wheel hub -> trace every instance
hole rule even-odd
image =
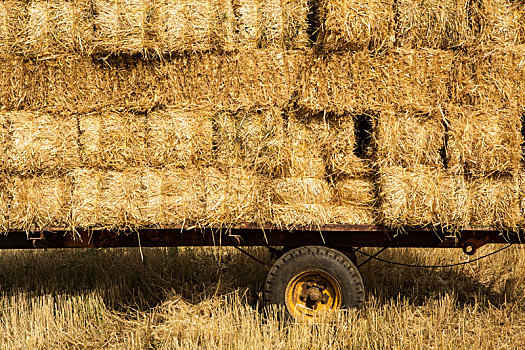
[[[334,277],[324,271],[316,270],[306,270],[294,277],[287,286],[286,295],[286,305],[290,313],[296,317],[300,315],[312,318],[317,316],[320,312],[325,311],[334,310],[340,307],[341,303],[341,289]]]

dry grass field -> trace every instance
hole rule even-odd
[[[520,247],[511,247],[503,252],[472,264],[452,268],[430,269],[403,268],[372,261],[361,269],[367,290],[367,298],[363,311],[340,311],[315,323],[282,320],[277,311],[264,312],[260,305],[260,292],[267,269],[239,252],[229,248],[172,248],[143,250],[146,264],[142,264],[139,249],[15,251],[0,251],[0,349],[196,349],[340,349],[344,348],[371,349],[525,349],[525,250]],[[441,264],[464,261],[469,258],[458,250],[393,249],[384,253],[383,258],[414,264]],[[264,249],[250,249],[251,253],[266,261],[271,259]],[[493,251],[496,246],[487,246],[478,251],[477,256]]]

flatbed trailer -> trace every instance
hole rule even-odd
[[[200,246],[266,247],[279,256],[269,271],[264,290],[265,303],[285,306],[286,313],[294,317],[316,317],[320,312],[344,307],[360,308],[364,299],[364,287],[358,268],[388,248],[408,247],[413,248],[461,248],[467,255],[472,255],[485,244],[522,244],[522,231],[502,231],[491,229],[465,229],[452,232],[437,229],[409,228],[402,230],[393,230],[377,225],[332,225],[286,229],[273,226],[262,226],[254,224],[244,224],[231,227],[186,228],[176,227],[155,227],[132,230],[79,230],[73,233],[59,228],[36,232],[11,232],[0,237],[0,249],[71,248],[161,247]],[[364,247],[376,247],[383,248],[358,265],[355,254],[356,250]]]

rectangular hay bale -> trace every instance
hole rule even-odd
[[[375,134],[374,132],[376,150],[373,155],[377,163],[388,166],[397,166],[412,167],[420,164],[438,168],[443,165],[442,150],[445,146],[445,125],[442,110],[427,111],[395,110],[384,110],[379,113]]]
[[[106,169],[121,170],[127,167],[133,167],[142,166],[148,163],[146,156],[146,116],[129,113],[122,113],[110,111],[103,112],[79,116],[80,142],[80,147],[81,161],[85,166]]]
[[[471,213],[470,223],[471,227],[478,228],[509,229],[510,230],[516,229],[521,219],[520,213],[519,190],[519,180],[517,176],[499,176],[495,177],[478,177],[470,179],[468,183]]]
[[[201,170],[194,168],[187,168],[183,169],[175,168],[168,168],[162,172],[161,196],[162,194],[162,217],[161,224],[170,225],[180,225],[184,227],[195,226],[203,226],[206,224],[205,219],[206,200],[205,193],[204,177]]]
[[[164,53],[178,53],[215,50],[231,50],[233,47],[234,31],[234,25],[235,19],[232,4],[228,1],[214,0],[194,1],[196,0],[171,1],[167,0],[160,3],[156,12],[157,18],[156,29],[160,44],[160,51]]]
[[[459,174],[466,173],[478,176],[496,174],[513,174],[517,172],[521,158],[521,145],[523,141],[521,133],[521,115],[516,109],[494,108],[475,108],[452,106],[448,108],[447,121],[449,125],[447,148],[448,164],[451,171]]]
[[[284,176],[291,177],[312,177],[323,178],[326,174],[326,165],[323,158],[324,154],[324,146],[330,138],[330,128],[327,121],[323,115],[311,117],[307,116],[297,116],[291,115],[288,119],[283,152],[284,157],[283,168],[281,172]]]
[[[330,221],[326,224],[354,225],[372,225],[377,224],[377,219],[375,211],[373,207],[369,206],[343,205],[338,206],[333,206],[329,208],[329,213]]]
[[[203,169],[204,183],[204,189],[206,204],[205,217],[204,221],[206,225],[232,225],[246,223],[255,223],[262,224],[268,217],[268,206],[264,189],[265,182],[263,177],[252,170],[237,167],[222,171],[215,168],[209,168]]]
[[[330,186],[325,180],[308,177],[295,177],[293,178],[281,178],[273,180],[270,184],[271,219],[273,224],[284,227],[305,226],[316,226],[323,225],[330,222],[330,203],[332,199],[332,192]]]
[[[9,218],[9,230],[16,230],[35,231],[53,228],[72,229],[70,213],[72,196],[72,188],[70,179],[66,176],[62,177],[36,176],[26,177],[10,176],[8,186],[10,199]]]
[[[212,125],[212,113],[204,109],[180,108],[171,108],[163,110],[157,110],[147,114],[147,126],[146,141],[147,145],[146,154],[146,158],[149,165],[154,167],[189,166],[193,164],[209,164],[212,160],[212,138],[213,134]]]
[[[38,56],[68,53],[76,52],[84,54],[90,54],[92,49],[93,29],[91,2],[87,0],[75,0],[69,1],[53,0],[29,2],[27,10],[28,18],[23,28],[24,36],[23,48],[26,56]]]
[[[147,224],[144,213],[144,195],[148,189],[142,184],[142,169],[138,168],[129,168],[122,171],[110,171],[104,172],[100,179],[100,193],[98,209],[100,214],[100,226],[110,228],[134,228],[143,226]],[[148,188],[153,191],[149,194],[154,196],[154,188]]]
[[[9,191],[9,185],[8,178],[6,174],[0,171],[0,234],[8,233],[9,227],[9,211],[11,203],[11,199]]]
[[[77,56],[63,56],[48,60],[37,62],[15,58],[0,61],[0,108],[13,109],[45,110],[54,113],[68,112],[81,114],[104,110],[130,110],[145,112],[161,106],[182,107],[190,105],[217,110],[231,110],[281,107],[289,103],[297,85],[297,77],[306,59],[305,52],[289,51],[259,50],[226,54],[211,53],[177,56],[164,60],[134,60],[124,56],[120,57],[111,56],[104,61],[81,58]]]
[[[154,2],[147,0],[93,0],[93,6],[95,13],[94,21],[93,50],[95,53],[106,54],[114,54],[125,53],[129,54],[144,53],[153,48],[154,40],[153,20],[155,11]]]
[[[8,113],[0,113],[0,175],[8,169],[9,157],[7,152],[11,142],[11,120]]]
[[[24,28],[26,28],[27,18],[27,3],[22,0],[5,0],[0,3],[0,56],[8,56],[14,53],[23,53],[23,44],[25,37]]]
[[[409,170],[401,167],[383,167],[380,172],[380,211],[383,224],[392,228],[415,227],[440,227],[453,230],[467,227],[469,223],[469,193],[463,177],[459,175],[448,174],[442,170],[419,166]]]
[[[416,49],[421,48],[446,49],[455,49],[472,46],[476,43],[476,38],[475,33],[470,22],[470,16],[471,1],[465,0],[399,0],[395,2],[395,9],[397,17],[396,28],[396,45],[403,47]]]
[[[233,0],[233,7],[236,19],[236,44],[239,49],[244,49],[267,48],[272,47],[286,49],[299,49],[309,47],[308,26],[308,17],[310,10],[310,4],[308,0],[263,0],[259,1],[249,0]]]
[[[175,225],[187,227],[193,225],[203,218],[204,212],[203,188],[199,176],[199,171],[195,169],[186,169],[170,168],[161,170],[144,168],[140,169],[127,169],[122,172],[107,171],[79,168],[72,172],[73,190],[72,221],[76,228],[114,228],[118,229],[148,226],[171,226]]]
[[[368,225],[376,223],[376,215],[374,206],[376,201],[375,194],[375,185],[373,179],[369,178],[360,178],[346,177],[336,181],[334,185],[333,196],[333,205],[330,209],[330,224]]]
[[[221,168],[241,165],[264,174],[275,174],[281,166],[283,161],[284,123],[281,109],[273,108],[274,109],[250,111],[243,110],[234,112],[218,112],[214,117],[214,145],[216,162]]]
[[[525,44],[525,5],[522,1],[506,0],[482,0],[471,2],[470,16],[474,28],[478,28],[479,41],[481,45],[488,48],[497,46],[516,45]]]
[[[525,46],[508,45],[476,50],[465,54],[457,54],[454,60],[450,83],[451,102],[457,105],[465,105],[489,108],[513,108],[517,105],[525,106],[525,86],[523,82],[525,78]]]
[[[80,161],[79,153],[77,119],[73,116],[54,115],[35,112],[4,112],[5,117],[9,119],[9,141],[6,145],[7,168],[12,172],[19,174],[34,174],[38,173],[53,174],[63,173],[79,165]]]
[[[339,205],[358,206],[364,207],[373,205],[376,200],[375,195],[375,186],[373,180],[370,178],[356,178],[346,177],[335,182],[333,198],[335,203]]]
[[[339,113],[363,111],[363,106],[370,110],[383,110],[385,106],[401,109],[427,110],[448,101],[450,78],[454,54],[446,51],[426,49],[422,50],[414,50],[396,49],[380,55],[372,56],[364,52],[332,54],[312,59],[309,66],[302,71],[299,82],[297,97],[298,107],[317,112],[324,111]]]
[[[394,0],[324,0],[320,2],[319,14],[321,25],[319,42],[321,43],[323,50],[330,51],[356,51],[361,50],[380,51],[384,51],[393,46],[394,42],[394,29],[395,25],[394,18]]]

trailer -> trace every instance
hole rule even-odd
[[[328,225],[320,227],[300,227],[292,229],[285,229],[269,225],[244,224],[231,227],[186,228],[176,227],[156,227],[125,231],[103,230],[79,230],[74,233],[59,228],[36,232],[15,231],[0,237],[0,249],[77,248],[157,247],[204,246],[232,246],[244,251],[241,247],[267,247],[277,258],[271,267],[264,286],[264,300],[267,305],[284,306],[287,314],[292,317],[315,318],[320,312],[342,308],[360,308],[364,300],[364,287],[359,268],[389,248],[461,248],[466,255],[474,255],[478,249],[486,244],[522,244],[522,232],[490,229],[466,229],[453,232],[424,228],[413,228],[395,231],[379,225]],[[358,264],[356,254],[358,250],[367,247],[382,248],[373,255],[365,254],[366,259]]]

